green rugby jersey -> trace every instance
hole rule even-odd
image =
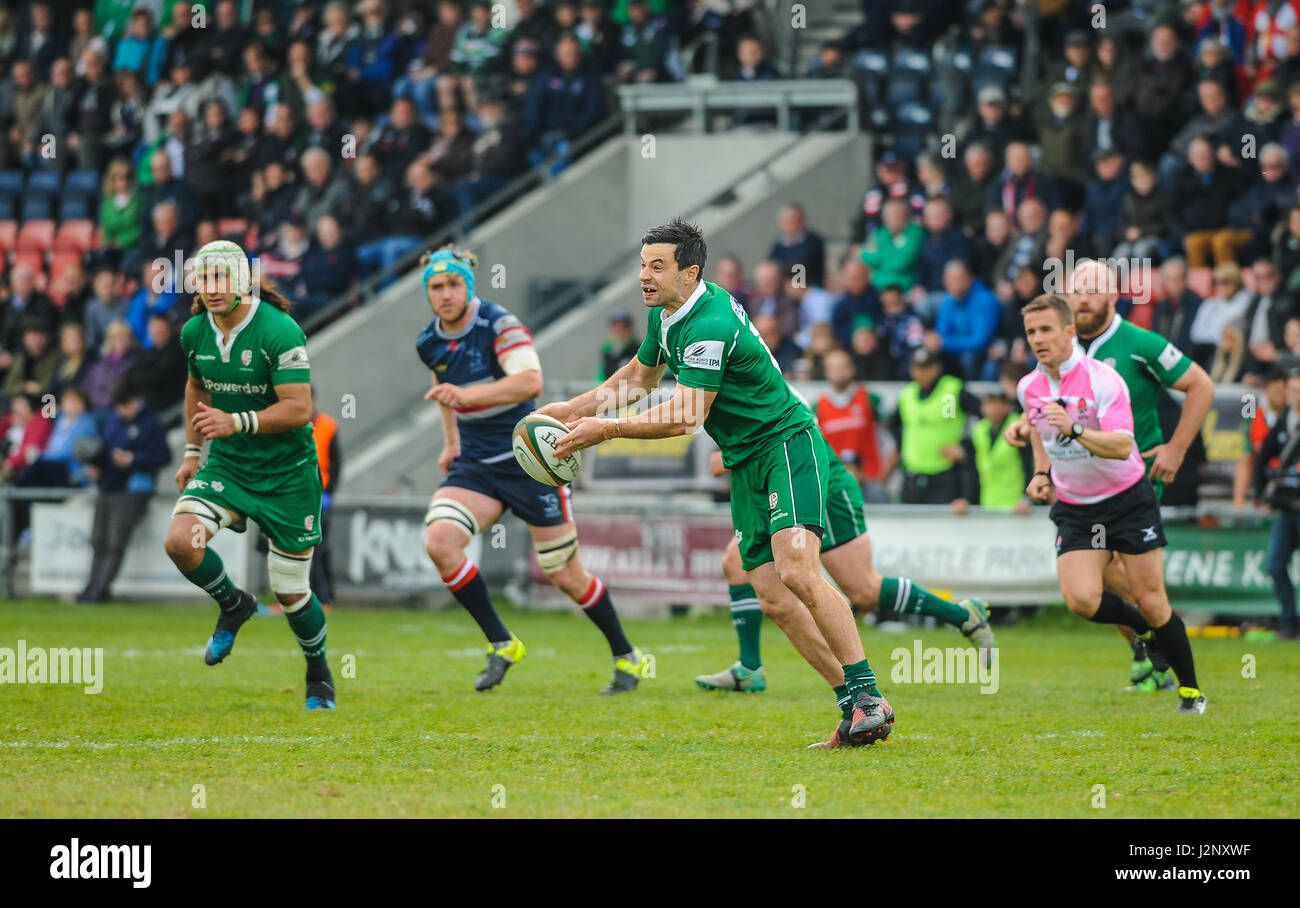
[[[181,339],[189,371],[210,394],[210,405],[225,412],[260,411],[277,402],[275,385],[311,382],[304,332],[294,319],[271,304],[253,298],[248,316],[234,330],[226,347],[220,344],[221,333],[211,315],[205,311],[189,319],[182,328]],[[224,466],[246,478],[254,490],[274,490],[280,478],[317,462],[312,426],[308,424],[288,432],[259,434],[238,434],[212,440],[207,464]]]
[[[637,357],[646,366],[666,365],[681,385],[717,392],[703,427],[720,447],[725,466],[730,469],[781,442],[800,430],[817,426],[811,411],[791,390],[770,352],[744,310],[724,288],[704,280],[674,314],[664,319],[662,306],[649,311],[646,334]]]
[[[1191,359],[1161,335],[1128,322],[1116,312],[1109,327],[1085,347],[1086,355],[1104,362],[1119,372],[1129,389],[1134,419],[1134,436],[1140,452],[1145,452],[1164,443],[1157,412],[1157,401],[1162,388],[1172,386],[1183,376],[1192,363]]]

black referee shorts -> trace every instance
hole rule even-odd
[[[1151,482],[1144,476],[1136,483],[1112,497],[1093,504],[1070,504],[1060,500],[1050,508],[1050,516],[1057,528],[1056,549],[1058,557],[1067,552],[1082,550],[1108,550],[1131,555],[1141,554],[1166,546],[1167,542],[1157,499]]]

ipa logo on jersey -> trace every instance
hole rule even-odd
[[[279,356],[278,363],[278,368],[282,369],[307,368],[309,365],[307,351],[305,346],[296,346],[284,352]]]
[[[720,370],[722,365],[723,341],[701,341],[693,344],[685,350],[681,360],[683,366],[715,370]]]

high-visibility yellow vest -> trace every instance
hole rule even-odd
[[[1011,510],[1023,495],[1027,482],[1019,449],[1007,443],[1001,430],[994,435],[991,422],[985,418],[978,421],[972,431],[972,441],[975,452],[975,462],[980,484],[980,503],[982,507],[998,510]],[[1008,417],[1003,428],[1023,417],[1019,413]]]
[[[945,375],[940,377],[930,395],[921,399],[919,385],[914,382],[908,384],[900,394],[898,405],[901,424],[901,459],[906,472],[921,475],[934,475],[950,469],[953,465],[942,453],[946,447],[961,444],[967,417],[960,407],[961,380],[953,376]]]

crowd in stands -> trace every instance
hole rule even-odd
[[[119,396],[137,394],[154,414],[174,408],[183,396],[186,368],[177,337],[191,309],[182,264],[204,243],[223,238],[239,241],[291,300],[300,320],[351,291],[367,275],[386,268],[535,164],[564,160],[570,144],[609,114],[615,84],[683,78],[682,49],[701,33],[715,33],[728,60],[757,14],[754,1],[687,3],[664,0],[518,0],[510,10],[483,0],[346,0],[247,3],[242,0],[37,0],[0,7],[0,420],[1,481],[90,483],[72,454],[73,425],[107,430]],[[63,410],[64,400],[82,401],[86,415]]]

